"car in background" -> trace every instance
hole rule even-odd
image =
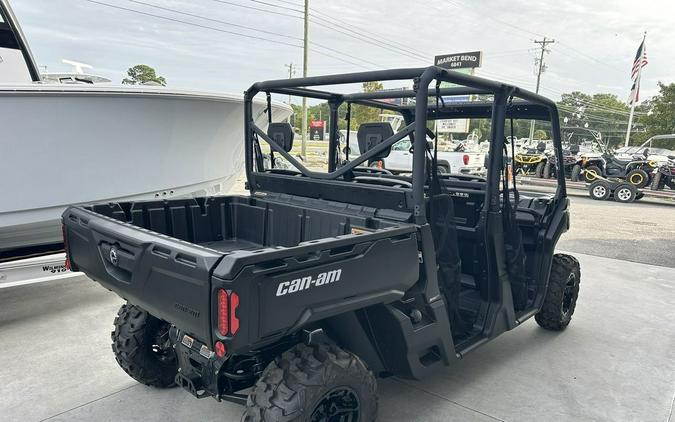
[[[439,149],[438,154],[438,164],[439,172],[444,173],[455,173],[481,176],[485,174],[485,152],[451,151],[443,151]],[[370,163],[369,166],[387,170],[395,174],[400,173],[411,173],[413,156],[411,149],[412,144],[409,138],[405,137],[392,146],[390,154],[386,157]],[[358,143],[357,136],[357,131],[349,131],[349,146],[347,146],[347,130],[340,130],[340,144],[344,159],[348,161],[349,156],[355,157],[361,154]],[[433,142],[429,137],[427,142]]]

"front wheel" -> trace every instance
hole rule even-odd
[[[376,379],[358,357],[335,346],[320,345],[316,346],[298,344],[278,357],[267,366],[249,396],[242,422],[266,422],[277,421],[300,422],[323,421],[348,421],[371,422],[375,420],[377,413]]]
[[[140,383],[161,388],[172,387],[176,384],[174,380],[178,370],[177,358],[169,338],[169,324],[151,315],[135,305],[123,304],[114,321],[114,330],[111,334],[113,352],[120,367],[130,376]]]
[[[553,257],[551,271],[547,290],[543,305],[539,312],[535,315],[535,321],[543,328],[554,331],[562,331],[569,325],[576,306],[581,278],[579,261],[571,255],[561,254],[555,254]]]

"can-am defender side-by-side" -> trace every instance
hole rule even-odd
[[[508,170],[506,133],[513,133],[513,119],[538,119],[550,123],[555,152],[562,160],[558,112],[553,101],[516,87],[435,67],[391,70],[261,82],[253,84],[245,94],[245,151],[247,186],[252,195],[111,204],[68,208],[63,215],[68,264],[127,300],[114,322],[113,351],[120,366],[138,382],[159,387],[182,386],[198,398],[209,396],[246,405],[243,421],[373,421],[377,413],[376,377],[393,376],[418,380],[457,360],[532,317],[546,330],[565,330],[575,310],[580,282],[579,262],[571,256],[553,253],[558,239],[570,226],[564,175],[559,174],[556,194],[531,196],[517,190]],[[252,101],[256,95],[296,95],[329,102],[330,124],[326,171],[309,170],[291,154],[294,138],[290,124],[273,122],[265,132],[253,122]],[[439,173],[428,123],[434,119],[481,118],[491,120],[490,149],[487,177]],[[395,133],[387,122],[362,123],[356,132],[363,154],[342,158],[337,121],[341,104],[365,106],[401,114],[406,124]],[[367,167],[367,162],[387,156],[391,146],[407,135],[412,140],[413,174],[397,175]],[[413,90],[343,94],[318,87],[394,80],[413,81]],[[445,96],[482,94],[493,101],[461,103],[444,101]],[[414,105],[399,105],[385,100],[393,98],[415,98]],[[274,156],[283,157],[293,168],[274,168]],[[268,168],[263,157],[263,144],[272,148]],[[457,84],[452,88],[439,88],[442,81]]]

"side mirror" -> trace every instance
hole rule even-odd
[[[433,151],[434,147],[434,142],[430,141],[427,141],[427,146],[425,147],[429,150]]]

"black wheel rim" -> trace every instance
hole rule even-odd
[[[359,399],[356,393],[352,388],[345,386],[341,386],[331,390],[324,395],[315,407],[311,415],[311,422],[358,422],[360,413],[360,404]]]
[[[574,301],[574,291],[576,284],[576,277],[574,273],[570,273],[563,292],[563,298],[561,306],[561,309],[563,316],[567,316],[571,308]]]

